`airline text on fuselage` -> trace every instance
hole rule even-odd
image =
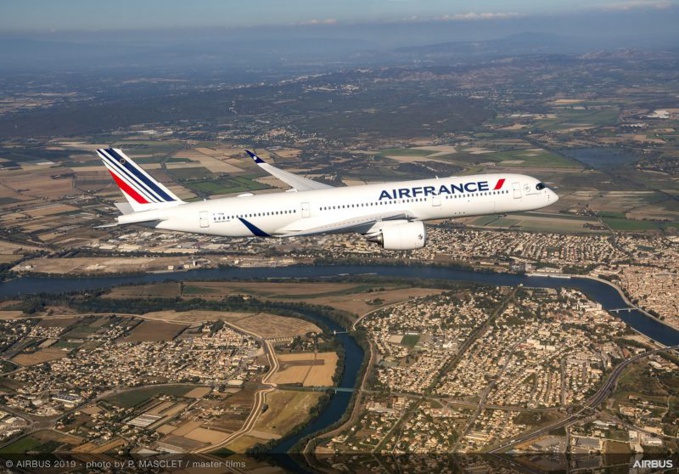
[[[488,181],[470,181],[472,182],[460,183],[443,184],[436,186],[418,186],[407,188],[398,188],[390,190],[382,190],[380,195],[379,200],[388,199],[397,199],[422,197],[442,195],[452,195],[458,193],[469,193],[489,191],[490,187]],[[492,190],[497,190],[501,189],[505,179],[500,179]]]

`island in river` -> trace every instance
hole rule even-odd
[[[86,438],[87,428],[106,415],[108,407],[127,412],[113,433],[138,428],[149,434],[143,440],[149,448],[180,447],[188,451],[246,451],[260,445],[271,451],[286,452],[315,431],[346,422],[328,437],[300,446],[326,456],[365,446],[376,452],[429,449],[434,442],[443,449],[465,452],[508,448],[505,443],[536,433],[514,444],[515,449],[543,439],[542,429],[562,424],[569,406],[602,406],[598,396],[613,368],[657,345],[638,333],[653,333],[652,320],[632,331],[619,317],[630,313],[608,313],[625,305],[619,293],[607,285],[580,279],[535,278],[506,274],[498,275],[419,267],[397,270],[390,267],[293,267],[277,270],[275,277],[308,279],[259,282],[205,281],[230,277],[228,272],[210,271],[182,274],[203,280],[120,285],[143,281],[148,277],[125,277],[126,281],[79,280],[91,288],[119,285],[82,296],[26,297],[15,305],[32,304],[36,317],[3,320],[19,336],[10,346],[3,385],[14,388],[18,396],[6,398],[7,409],[22,410],[28,424],[38,416],[53,416],[58,428],[81,433],[58,446],[95,452],[100,445]],[[203,359],[171,361],[178,379],[161,380],[149,368],[157,364],[151,354],[184,353],[186,343],[201,348]],[[99,392],[93,394],[85,376],[81,387],[58,387],[60,364],[99,380]],[[634,411],[615,393],[609,415],[626,417],[606,430],[620,433]],[[43,403],[23,403],[18,391],[51,383]],[[116,378],[115,353],[122,350],[136,371],[131,379]],[[5,445],[6,452],[31,444],[53,442],[38,431]],[[646,356],[658,371],[668,371],[674,362],[668,350]],[[6,297],[20,285],[36,283],[22,279],[0,285]],[[569,436],[593,437],[586,424],[575,424]],[[424,418],[429,431],[439,434],[424,440],[418,434]],[[565,437],[552,428],[547,442],[564,443]],[[362,373],[363,351],[355,339],[363,340],[370,355]],[[213,414],[200,424],[188,419],[197,412]],[[678,344],[665,327],[663,344]],[[355,387],[360,388],[353,410],[347,410]],[[148,386],[143,390],[120,390],[125,385]],[[121,441],[111,440],[106,449],[119,449]],[[352,334],[342,334],[356,319],[360,316]],[[229,417],[213,416],[221,405]],[[94,364],[88,353],[95,354],[96,371],[85,371]],[[423,278],[416,286],[402,278]],[[52,376],[44,376],[45,363],[50,365]],[[307,280],[335,274],[336,279]],[[112,357],[101,358],[102,348]],[[109,386],[100,384],[105,373]],[[2,309],[11,309],[11,299]]]

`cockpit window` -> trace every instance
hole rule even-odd
[[[537,184],[536,187],[537,190],[542,190],[547,187],[546,186],[545,184],[540,182],[540,183]]]

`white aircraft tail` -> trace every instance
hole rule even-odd
[[[168,207],[172,207],[185,203],[162,184],[158,182],[119,149],[109,148],[96,150],[99,156],[128,201],[129,206],[118,206],[123,214],[133,212],[140,212]]]

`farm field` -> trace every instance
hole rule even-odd
[[[140,405],[159,395],[164,394],[176,396],[182,396],[194,389],[198,387],[194,385],[170,385],[168,386],[150,387],[128,390],[123,393],[117,394],[107,399],[112,403],[125,408],[132,408]]]
[[[286,282],[259,282],[255,285],[239,282],[184,282],[184,297],[198,297],[208,300],[220,300],[230,295],[249,295],[259,298],[280,301],[300,300],[315,304],[328,306],[360,315],[375,308],[373,300],[382,300],[384,304],[390,304],[411,298],[440,293],[443,290],[405,287],[398,285],[388,284],[379,286],[371,284],[331,283],[316,282],[310,283]],[[156,285],[145,285],[118,287],[104,297],[119,298],[139,298],[151,296],[164,297],[178,297],[179,285],[176,283],[164,283]],[[254,332],[261,330],[270,331],[271,328],[261,327],[254,319],[247,321],[247,327],[251,327]],[[241,323],[229,316],[230,320],[240,325]],[[191,318],[187,311],[186,318]]]
[[[69,352],[56,348],[51,347],[49,348],[41,349],[35,352],[29,353],[21,353],[11,359],[14,363],[26,366],[36,365],[53,360],[60,359],[67,356]]]
[[[8,445],[3,447],[0,451],[0,454],[11,454],[24,453],[28,451],[33,451],[44,443],[32,436],[25,436]]]
[[[94,273],[98,274],[129,273],[137,273],[147,271],[166,270],[168,266],[178,264],[180,259],[176,257],[75,257],[71,258],[52,259],[42,258],[30,259],[22,264],[30,266],[32,272],[39,273],[62,274],[77,274]]]
[[[336,353],[332,352],[325,353],[309,353],[277,354],[280,364],[279,370],[272,379],[272,383],[283,384],[300,384],[306,387],[321,386],[332,386],[333,382],[332,378],[335,372],[338,357]]]
[[[43,319],[36,325],[42,327],[61,327],[65,328],[77,322],[79,318],[71,316],[56,316],[52,315],[49,319]]]
[[[159,341],[168,341],[173,339],[187,328],[189,326],[178,324],[167,323],[162,321],[150,321],[147,320],[143,321],[135,327],[130,335],[122,339],[121,342]]]
[[[321,329],[313,323],[297,318],[287,317],[264,313],[248,313],[244,316],[239,317],[234,313],[226,313],[220,318],[228,323],[232,323],[235,326],[264,338],[281,338],[292,337],[309,333],[320,333]]]
[[[255,313],[216,311],[194,310],[178,312],[172,310],[148,312],[143,316],[145,320],[153,320],[190,324],[208,320],[212,321],[221,320],[238,328],[255,334],[260,337],[266,338],[293,337],[297,335],[304,335],[310,332],[321,333],[320,327],[298,318],[287,317],[265,313]],[[177,323],[168,325],[176,327]]]
[[[144,285],[120,286],[114,288],[103,296],[107,298],[118,298],[122,299],[131,298],[139,298],[150,297],[152,296],[158,298],[174,298],[180,296],[181,290],[181,283],[175,282],[159,282],[154,284]]]
[[[245,170],[223,161],[228,156],[216,150],[205,148],[197,148],[190,150],[183,150],[174,154],[172,159],[168,166],[169,169],[178,168],[182,167],[180,163],[185,163],[187,167],[196,166],[196,163],[201,166],[206,168],[214,173],[241,173]],[[247,161],[244,151],[243,154],[244,155],[243,162]]]
[[[320,392],[308,392],[284,390],[277,390],[267,395],[266,401],[269,407],[259,418],[254,427],[254,430],[279,436],[283,435],[295,426],[304,422],[309,417],[309,409],[318,403],[319,398],[324,394]]]

